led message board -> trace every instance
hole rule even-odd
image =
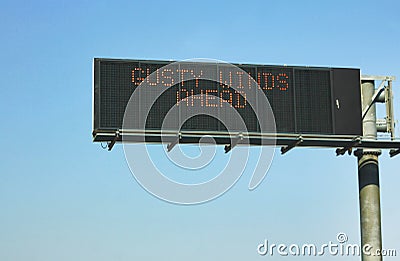
[[[145,130],[154,133],[160,132],[164,119],[171,108],[175,106],[180,110],[180,115],[195,109],[203,107],[220,114],[224,106],[229,106],[237,111],[244,121],[247,133],[262,134],[257,114],[258,103],[250,107],[247,97],[251,92],[260,91],[267,97],[275,117],[276,134],[290,134],[337,135],[351,137],[362,135],[360,85],[360,69],[338,68],[233,64],[242,70],[235,70],[225,64],[192,62],[182,63],[174,67],[172,61],[129,60],[94,58],[94,74],[93,133],[94,141],[109,141],[113,139],[112,133],[122,129],[125,110],[131,96],[143,82],[147,86],[138,92],[139,98],[135,110],[138,119],[145,117]],[[179,131],[190,131],[205,132],[212,136],[213,133],[224,133],[228,130],[218,118],[207,115],[197,115],[180,123],[176,118],[176,125]],[[164,92],[153,103],[149,112],[140,106],[140,102],[145,102],[150,93],[161,88]],[[213,80],[200,78],[206,72],[213,76]],[[131,129],[136,130],[135,123]],[[230,88],[234,84],[236,88]]]

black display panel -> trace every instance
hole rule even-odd
[[[98,133],[111,133],[122,128],[125,109],[131,96],[143,81],[147,87],[140,89],[134,122],[132,129],[140,128],[140,122],[145,121],[145,130],[156,132],[160,130],[165,117],[172,107],[177,106],[180,116],[171,119],[167,128],[176,131],[198,131],[211,133],[226,133],[228,128],[218,119],[224,118],[224,105],[234,108],[244,121],[246,130],[239,124],[230,126],[230,130],[260,133],[261,130],[256,111],[264,109],[257,103],[252,107],[247,100],[252,92],[261,91],[267,98],[274,112],[277,134],[305,134],[357,136],[362,135],[360,89],[360,69],[329,68],[236,64],[243,72],[239,72],[224,64],[191,62],[182,63],[174,67],[171,61],[120,60],[95,58],[94,63],[94,114],[93,135],[95,141],[104,141],[104,139],[96,139]],[[183,120],[184,116],[202,108],[215,112],[216,117],[208,115],[199,115]],[[153,102],[151,94],[158,92],[158,87],[166,91]],[[150,102],[154,103],[146,116],[141,105]],[[219,81],[202,79],[206,75]],[[235,90],[229,85],[236,85]]]

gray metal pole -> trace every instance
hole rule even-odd
[[[355,152],[355,154],[358,158],[358,169],[359,191],[360,213],[361,237],[362,257],[362,261],[382,261],[382,256],[375,254],[382,249],[380,198],[378,157],[382,151],[374,149],[360,149]],[[376,119],[376,107],[374,103],[369,110],[363,121],[363,135],[364,139],[368,139],[375,140],[377,136]],[[374,81],[362,81],[361,87],[362,99],[362,104],[363,110],[370,103],[375,91]]]

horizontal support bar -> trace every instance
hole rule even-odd
[[[395,81],[396,79],[396,77],[394,76],[387,76],[371,75],[362,75],[361,78],[361,80],[367,80],[365,81],[372,80],[370,81],[374,80],[389,81]]]
[[[315,135],[301,135],[302,142],[296,145],[299,147],[316,147],[339,148],[364,148],[387,149],[400,149],[400,140],[364,140],[360,137],[317,136]],[[139,133],[124,133],[121,130],[117,136],[116,133],[99,133],[95,134],[94,139],[95,142],[114,142],[141,143],[145,141],[151,143],[170,143],[176,140],[176,133],[166,134],[159,134],[146,135]],[[248,144],[253,145],[280,146],[289,146],[295,143],[299,140],[299,136],[293,136],[289,135],[285,136],[281,135],[263,135],[247,134],[243,133],[243,138],[247,142],[241,142],[237,145],[244,145]],[[195,144],[206,134],[198,134],[181,132],[180,136],[179,143]],[[226,135],[212,135],[216,143],[221,145],[232,144],[232,142],[239,134],[231,135],[232,136]]]

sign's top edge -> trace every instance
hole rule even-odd
[[[316,66],[298,65],[276,64],[261,64],[239,63],[232,63],[216,60],[208,59],[210,60],[204,59],[182,60],[181,61],[171,60],[162,60],[142,59],[138,59],[106,58],[96,57],[92,59],[95,62],[103,62],[126,63],[135,62],[148,63],[169,64],[176,62],[183,63],[202,63],[219,64],[223,65],[223,64],[248,67],[256,66],[273,67],[289,68],[310,69],[338,69],[357,70],[361,69],[357,67],[339,66]]]

